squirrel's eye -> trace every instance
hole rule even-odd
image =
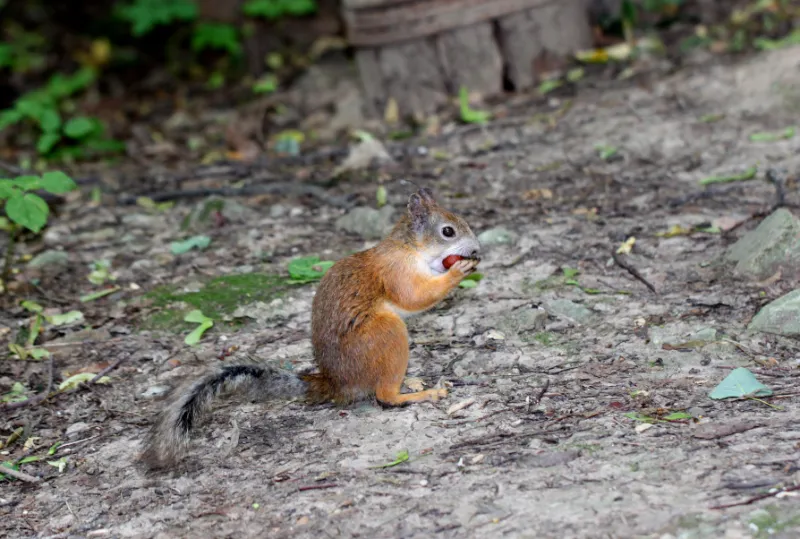
[[[456,233],[455,232],[454,228],[450,226],[446,226],[442,228],[442,235],[445,237],[450,238],[454,237]]]

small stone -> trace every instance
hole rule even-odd
[[[787,336],[800,336],[800,288],[787,294],[764,306],[753,318],[748,328],[748,330]]]
[[[478,239],[482,246],[490,246],[512,244],[516,242],[517,236],[516,234],[502,227],[497,227],[484,231],[478,235]]]
[[[270,206],[269,211],[269,216],[272,218],[278,218],[282,217],[287,214],[288,210],[284,205],[279,204],[275,204]]]
[[[227,222],[243,224],[253,222],[259,219],[261,216],[259,212],[232,199],[212,196],[197,204],[187,219],[188,228],[195,230],[201,230],[213,227],[217,225],[216,214],[220,214]]]
[[[84,422],[78,422],[70,425],[65,432],[65,436],[68,438],[74,438],[79,434],[84,432],[90,429],[90,425]]]
[[[394,208],[387,205],[378,210],[370,207],[359,207],[355,208],[348,213],[337,220],[335,225],[337,229],[356,234],[365,239],[380,239],[388,232],[392,225],[391,220],[394,212]]]
[[[592,318],[592,312],[586,307],[566,299],[556,299],[544,303],[547,311],[557,316],[561,316],[582,324],[589,322]]]
[[[66,252],[57,250],[46,250],[32,258],[28,263],[28,267],[33,268],[38,268],[60,266],[66,266],[68,263],[68,255]]]

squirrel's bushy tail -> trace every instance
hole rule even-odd
[[[210,407],[214,399],[224,393],[246,393],[252,398],[261,400],[267,398],[291,398],[301,396],[306,392],[307,383],[294,374],[271,367],[252,365],[228,365],[201,378],[186,388],[175,401],[168,405],[161,413],[145,439],[144,448],[139,460],[151,469],[168,467],[178,462],[184,455],[188,446],[192,427]]]

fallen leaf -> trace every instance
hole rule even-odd
[[[397,454],[396,458],[394,461],[381,465],[371,467],[374,468],[386,468],[395,466],[400,464],[409,460],[409,454],[407,450],[403,450]]]
[[[113,293],[121,289],[121,286],[115,286],[110,288],[91,293],[84,295],[79,298],[81,302],[88,302],[96,300]]]
[[[630,254],[634,245],[636,241],[636,237],[629,237],[625,242],[621,244],[617,250],[617,254]]]
[[[425,385],[424,380],[421,378],[410,377],[405,379],[404,384],[408,389],[414,392],[424,391]]]
[[[171,252],[176,255],[183,254],[193,249],[203,250],[209,246],[211,241],[210,237],[203,235],[197,235],[199,236],[194,236],[182,241],[172,242],[171,245]]]
[[[752,372],[745,368],[741,367],[733,370],[709,395],[711,399],[718,400],[729,398],[762,397],[769,396],[773,394],[771,390],[756,379]]]
[[[212,327],[213,327],[214,323],[212,319],[206,316],[200,311],[200,310],[196,309],[186,314],[183,321],[200,324],[184,338],[184,343],[190,346],[197,345],[205,332]]]
[[[380,164],[390,163],[395,162],[378,139],[374,139],[364,140],[352,147],[348,156],[341,165],[336,168],[332,174],[334,178],[339,176],[346,172],[366,169],[375,163]]]
[[[46,320],[53,326],[58,326],[71,324],[83,321],[85,317],[81,311],[73,310],[65,313],[45,316]]]
[[[654,427],[655,426],[651,423],[641,423],[636,425],[635,430],[636,432],[640,434]]]
[[[91,381],[96,375],[95,373],[85,372],[71,376],[62,382],[58,387],[59,391],[71,390],[77,388],[80,384]],[[112,380],[107,376],[103,376],[95,383],[102,384],[108,384]]]
[[[751,180],[756,177],[757,167],[754,166],[741,173],[737,174],[714,176],[704,178],[699,181],[700,185],[708,185],[718,183],[725,183]]]
[[[795,136],[795,127],[788,127],[778,132],[763,132],[750,134],[749,140],[753,142],[772,142],[780,140],[790,139]]]

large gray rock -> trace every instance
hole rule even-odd
[[[348,232],[356,234],[365,239],[380,239],[392,228],[392,217],[394,213],[394,208],[390,206],[383,206],[380,210],[368,207],[357,207],[338,219],[335,224],[336,228]]]
[[[784,208],[779,208],[759,224],[756,228],[745,235],[727,250],[722,260],[734,264],[734,272],[738,274],[761,278],[771,275],[781,267],[789,267],[800,263],[800,221]]]
[[[747,329],[768,333],[790,336],[800,336],[800,288],[783,296],[763,307],[752,320]]]

